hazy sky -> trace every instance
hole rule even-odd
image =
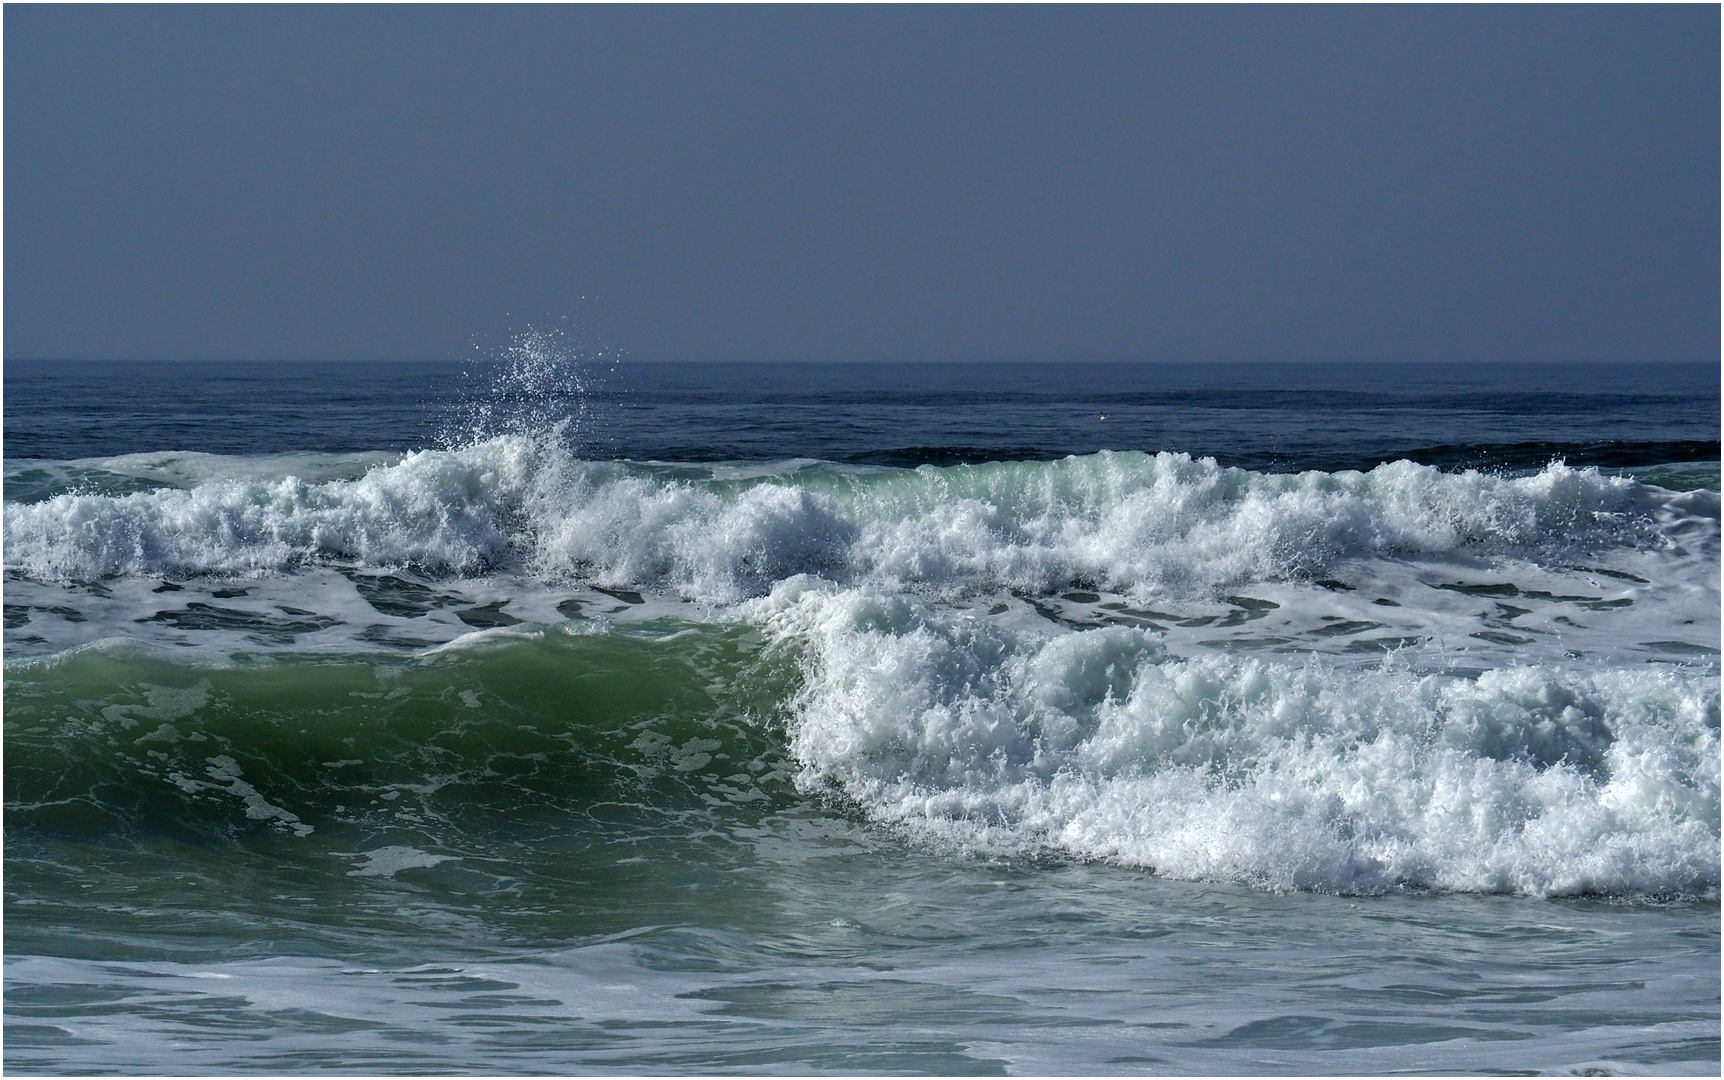
[[[899,360],[1719,359],[1719,8],[1699,6],[1615,8],[703,8],[5,7],[5,356],[12,358],[451,358],[569,315],[633,359]]]

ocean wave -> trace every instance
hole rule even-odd
[[[500,820],[555,807],[581,814],[601,806],[637,817],[646,829],[670,814],[705,813],[713,803],[747,809],[786,804],[795,797],[770,715],[785,698],[794,670],[769,667],[741,647],[750,634],[743,627],[700,625],[672,637],[484,632],[452,647],[381,661],[370,655],[274,656],[266,662],[112,643],[6,665],[7,827],[66,836],[173,835],[207,846],[270,833],[304,836],[352,828],[420,830],[435,821],[438,844],[487,835]]]
[[[1719,881],[1719,691],[1714,675],[1684,670],[1507,668],[1470,678],[1419,676],[1385,667],[1361,670],[1226,657],[1174,659],[1145,631],[1117,627],[1048,636],[1027,635],[880,591],[799,579],[749,608],[780,644],[801,654],[806,681],[794,705],[790,747],[804,791],[836,793],[875,820],[965,850],[1013,854],[1049,852],[1139,866],[1181,879],[1233,881],[1268,888],[1373,893],[1408,887],[1464,892],[1716,894]]]
[[[796,576],[715,621],[662,620],[645,629],[569,634],[503,627],[410,655],[220,654],[115,642],[7,662],[8,814],[15,825],[85,834],[121,829],[188,829],[197,836],[429,819],[487,829],[495,813],[541,806],[625,805],[644,815],[791,804],[799,797],[829,798],[918,842],[965,854],[1073,858],[1148,868],[1166,877],[1343,893],[1425,889],[1454,892],[1716,896],[1720,871],[1719,683],[1714,668],[1661,664],[1544,663],[1449,675],[1411,669],[1394,655],[1364,668],[1321,656],[1172,655],[1160,634],[1127,625],[1070,631],[1050,622],[1000,620],[890,591]]]
[[[531,438],[509,435],[455,451],[423,451],[371,466],[358,477],[308,480],[292,475],[241,476],[231,463],[190,485],[116,494],[66,492],[35,503],[7,503],[4,524],[7,569],[46,581],[160,574],[259,574],[326,560],[458,575],[504,568],[550,579],[577,577],[612,586],[651,587],[705,602],[732,602],[763,595],[779,581],[804,573],[895,588],[1042,590],[1079,581],[1128,593],[1204,590],[1221,584],[1318,575],[1347,558],[1418,553],[1593,550],[1614,545],[1669,547],[1672,524],[1715,538],[1719,498],[1705,490],[1680,494],[1556,463],[1529,477],[1445,471],[1401,461],[1362,472],[1259,474],[1173,453],[1110,452],[1049,462],[1010,462],[909,470],[803,466],[787,473],[733,477],[624,462],[589,462]]]

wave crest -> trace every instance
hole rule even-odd
[[[7,567],[44,580],[158,574],[252,574],[328,559],[457,575],[503,568],[550,578],[581,576],[609,585],[660,588],[700,601],[731,602],[768,593],[774,583],[803,572],[897,588],[1040,590],[1080,581],[1128,593],[1164,590],[1195,592],[1228,583],[1317,575],[1347,558],[1388,554],[1669,544],[1667,519],[1703,519],[1704,531],[1716,534],[1717,496],[1702,492],[1679,496],[1595,471],[1554,464],[1534,475],[1514,478],[1394,462],[1363,473],[1257,474],[1182,454],[1110,452],[1055,461],[868,471],[822,466],[773,475],[730,478],[671,467],[580,460],[548,440],[507,435],[456,451],[422,451],[370,468],[356,479],[219,478],[131,494],[65,493],[37,503],[6,505]]]

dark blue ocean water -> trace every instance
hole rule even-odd
[[[1052,458],[1107,449],[1174,450],[1256,470],[1361,469],[1399,458],[1452,467],[1538,467],[1559,456],[1576,465],[1631,466],[1718,459],[1720,375],[1717,366],[1656,364],[1418,365],[1381,364],[1046,365],[602,364],[548,355],[534,362],[208,363],[8,362],[5,378],[5,458],[75,459],[170,449],[233,454],[419,449],[463,436],[476,403],[579,417],[576,440],[587,456],[672,461],[772,461],[792,458],[893,465]]]

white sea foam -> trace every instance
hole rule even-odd
[[[464,633],[451,640],[421,648],[417,654],[423,656],[433,656],[446,653],[468,652],[499,647],[514,642],[543,640],[543,631],[535,628],[496,627]]]
[[[844,588],[804,578],[788,581],[749,608],[780,644],[801,652],[807,682],[794,708],[792,745],[806,790],[836,790],[875,818],[933,840],[976,850],[1051,851],[1148,867],[1168,876],[1342,892],[1375,892],[1401,887],[1546,894],[1590,892],[1715,893],[1719,882],[1719,691],[1711,673],[1673,668],[1506,668],[1469,678],[1412,675],[1388,664],[1367,670],[1229,657],[1172,658],[1148,632],[1123,627],[1032,635],[868,587]]]
[[[896,588],[1041,590],[1079,581],[1135,595],[1172,591],[1194,593],[1231,583],[1317,575],[1350,558],[1455,552],[1587,552],[1609,547],[1674,548],[1688,542],[1717,548],[1718,496],[1711,492],[1675,493],[1559,464],[1520,479],[1391,462],[1366,473],[1257,474],[1178,454],[1105,453],[1056,461],[864,472],[802,468],[779,476],[690,480],[653,467],[582,461],[534,439],[508,435],[461,450],[420,452],[372,467],[356,479],[309,480],[202,466],[213,478],[189,487],[116,495],[66,493],[40,502],[5,506],[6,566],[43,580],[153,574],[256,574],[328,559],[463,574],[504,566],[549,578],[582,576],[606,585],[658,588],[700,601],[727,603],[767,593],[776,582],[803,572]]]
[[[392,878],[402,870],[432,867],[448,861],[454,861],[455,857],[431,854],[409,846],[390,845],[357,854],[368,861],[358,869],[347,871],[348,877],[375,877]]]
[[[7,504],[5,523],[8,565],[43,578],[91,578],[145,574],[249,573],[290,568],[321,557],[345,558],[378,565],[419,564],[458,572],[477,568],[510,546],[509,514],[531,479],[531,458],[500,443],[467,453],[419,452],[397,463],[371,468],[358,479],[309,482],[293,476],[268,479],[223,477],[183,488],[119,495],[67,493],[36,504]]]

